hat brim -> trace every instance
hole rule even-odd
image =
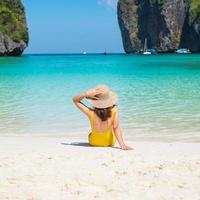
[[[118,99],[118,98],[117,94],[111,91],[109,91],[109,95],[107,96],[109,96],[106,100],[100,99],[96,100],[88,99],[90,103],[91,103],[93,107],[98,108],[106,108],[111,107],[116,104],[116,103]]]

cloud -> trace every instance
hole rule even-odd
[[[103,5],[107,7],[112,9],[116,9],[117,5],[117,1],[119,0],[97,0],[98,5]]]

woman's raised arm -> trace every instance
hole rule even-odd
[[[81,102],[84,98],[91,98],[91,99],[98,93],[100,93],[94,89],[90,90],[87,91],[87,92],[79,94],[79,95],[73,97],[73,101],[76,106],[84,113],[89,117],[90,117],[91,111],[91,109],[89,108]]]

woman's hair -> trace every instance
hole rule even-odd
[[[97,116],[103,121],[105,121],[109,118],[111,117],[111,111],[114,106],[115,108],[115,105],[112,106],[107,108],[94,108],[94,111]]]

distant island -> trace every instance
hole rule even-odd
[[[118,0],[118,20],[121,31],[124,49],[126,53],[135,53],[140,52],[143,48],[146,38],[148,48],[155,48],[159,52],[173,52],[179,48],[186,48],[193,52],[200,52],[200,0],[133,0]]]
[[[25,48],[27,47],[29,38],[28,36],[28,32],[25,14],[24,7],[20,0],[0,0],[0,56],[17,56],[21,55]]]
[[[118,20],[122,37],[124,49],[126,53],[136,53],[142,51],[146,39],[148,48],[155,48],[159,53],[171,52],[175,52],[176,49],[180,48],[184,48],[188,49],[192,52],[200,52],[200,0],[118,0]],[[0,56],[17,56],[21,55],[28,44],[29,38],[24,7],[21,0],[0,0]]]

